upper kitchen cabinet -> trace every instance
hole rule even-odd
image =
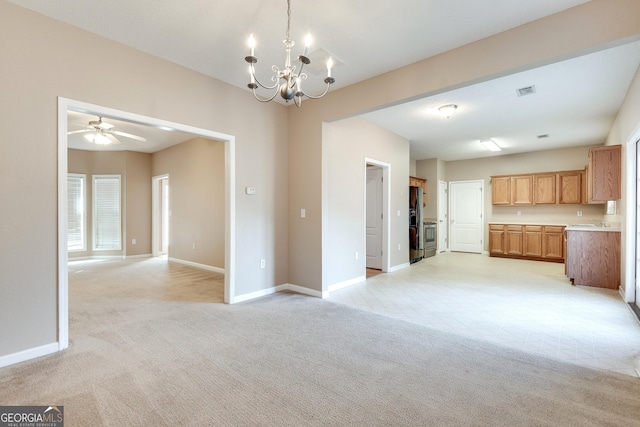
[[[571,204],[589,204],[587,196],[587,168],[583,170],[559,171],[517,175],[501,176],[492,176],[491,182],[492,188],[492,205],[538,205]],[[597,164],[601,167],[602,159]]]
[[[495,205],[524,205],[533,204],[533,175],[515,175],[513,176],[506,176],[492,177],[491,183],[492,187],[492,203]]]
[[[587,168],[587,190],[589,203],[604,203],[610,200],[617,200],[621,198],[621,145],[610,146],[594,147],[589,149],[589,164]]]
[[[558,204],[579,204],[586,203],[586,198],[583,193],[586,184],[583,177],[585,172],[583,171],[577,170],[575,171],[565,171],[557,173],[558,187]]]
[[[427,181],[426,179],[410,176],[409,179],[409,186],[422,188],[423,192],[423,207],[426,207],[427,201]]]
[[[556,204],[557,201],[556,196],[556,173],[549,173],[547,174],[538,174],[534,175],[534,204]]]

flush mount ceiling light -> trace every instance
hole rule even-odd
[[[458,107],[457,105],[453,104],[446,104],[448,105],[443,105],[438,108],[438,110],[444,117],[448,119],[449,118],[454,114]]]
[[[479,142],[486,148],[493,152],[501,151],[501,148],[491,139],[484,139]]]
[[[268,102],[274,99],[279,93],[286,102],[293,100],[295,104],[299,107],[304,96],[313,99],[317,99],[323,97],[328,92],[330,85],[336,81],[331,75],[333,65],[333,61],[331,57],[327,60],[327,76],[324,80],[327,86],[322,94],[315,96],[310,95],[304,92],[302,88],[302,80],[307,79],[307,74],[302,72],[305,65],[309,65],[311,61],[308,56],[308,52],[311,41],[311,37],[309,34],[305,39],[305,47],[303,53],[297,57],[301,67],[298,72],[296,65],[292,65],[291,60],[291,49],[295,46],[295,42],[290,38],[290,23],[291,13],[290,0],[287,0],[287,24],[286,37],[284,43],[286,52],[284,69],[280,70],[277,66],[271,66],[274,73],[271,79],[274,85],[265,85],[258,80],[255,74],[255,65],[258,60],[255,54],[255,41],[252,33],[249,39],[250,55],[245,57],[245,61],[249,63],[250,82],[247,86],[251,89],[256,99],[262,102]],[[256,89],[260,87],[268,91],[273,91],[272,96],[264,98],[258,95]]]

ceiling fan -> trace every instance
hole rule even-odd
[[[122,142],[115,136],[125,137],[139,141],[146,142],[146,138],[128,133],[115,130],[115,125],[102,121],[102,116],[96,121],[89,121],[85,128],[85,129],[68,132],[68,135],[82,133],[86,133],[85,137],[88,141],[100,145],[119,144]]]

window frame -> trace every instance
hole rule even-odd
[[[120,174],[101,174],[92,176],[92,232],[93,242],[92,247],[93,251],[122,251],[122,179]],[[98,223],[100,215],[97,204],[98,204],[99,191],[97,187],[99,180],[112,180],[114,179],[118,180],[117,193],[117,209],[118,213],[117,218],[117,233],[113,233],[113,235],[118,237],[118,243],[108,247],[97,247],[101,244],[101,240],[98,235],[99,228]]]

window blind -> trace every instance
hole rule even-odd
[[[121,250],[121,203],[120,192],[121,188],[119,175],[95,175],[93,178],[93,234],[94,250]]]
[[[85,235],[86,231],[85,222],[85,200],[86,196],[85,187],[85,175],[77,174],[68,174],[67,191],[68,207],[67,205],[68,224],[67,235],[68,251],[80,251],[86,249],[86,242]]]

